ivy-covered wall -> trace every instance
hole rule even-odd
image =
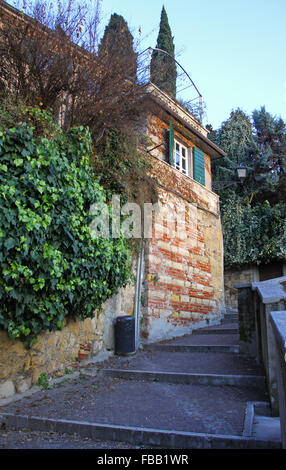
[[[63,369],[92,353],[98,352],[103,345],[104,317],[103,310],[107,300],[131,283],[131,254],[125,238],[120,233],[119,238],[95,237],[90,229],[92,218],[90,208],[96,202],[107,202],[106,193],[99,183],[90,162],[91,140],[89,130],[82,127],[71,129],[65,134],[47,113],[38,108],[22,106],[17,112],[22,118],[19,125],[10,125],[10,116],[2,114],[0,125],[0,259],[1,263],[0,278],[0,398],[18,391],[22,391],[35,383],[40,374],[62,373]]]

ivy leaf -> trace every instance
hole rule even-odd
[[[24,161],[23,159],[14,159],[14,163],[16,167],[22,166]]]
[[[4,245],[7,250],[8,251],[16,246],[16,240],[12,238],[8,238],[7,240],[6,238]]]

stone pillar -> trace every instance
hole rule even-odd
[[[255,298],[254,294],[252,290],[252,283],[246,283],[242,284],[237,284],[234,286],[238,291],[238,305],[239,327],[239,349],[241,353],[248,354],[252,356],[257,357],[257,341],[256,330],[255,307]]]

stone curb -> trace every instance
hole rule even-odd
[[[136,370],[112,369],[103,369],[98,373],[108,377],[132,380],[141,380],[161,382],[176,383],[194,385],[227,385],[260,389],[265,389],[265,376],[243,375],[208,374],[194,373],[159,372]]]
[[[2,413],[0,415],[0,425],[3,427],[7,426],[19,428],[25,427],[35,431],[52,432],[72,434],[77,434],[83,437],[88,437],[94,439],[109,440],[127,442],[136,445],[149,445],[164,448],[199,449],[267,449],[271,448],[281,449],[280,443],[274,442],[269,442],[246,438],[243,436],[212,434],[208,434],[177,431],[172,431],[149,428],[133,427],[97,423],[45,418],[41,417],[17,415]]]

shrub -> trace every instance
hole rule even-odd
[[[237,269],[244,265],[267,263],[278,260],[285,260],[286,252],[286,209],[284,204],[276,204],[272,207],[267,200],[262,204],[257,204],[253,207],[243,199],[232,193],[226,201],[222,203],[222,219],[224,242],[224,254],[225,266],[229,268]]]
[[[101,238],[92,238],[89,228],[91,217],[89,213],[90,206],[96,202],[106,202],[105,192],[97,181],[89,160],[91,141],[89,131],[82,127],[74,128],[65,134],[51,122],[48,113],[37,110],[37,120],[46,121],[47,128],[52,128],[52,135],[38,136],[34,134],[34,128],[23,121],[15,127],[3,128],[0,132],[0,260],[1,264],[0,291],[1,308],[0,313],[0,326],[6,330],[11,338],[20,338],[28,346],[32,345],[40,331],[62,329],[64,317],[70,316],[84,319],[93,316],[96,309],[101,309],[103,303],[121,287],[126,285],[130,278],[130,256],[125,239],[121,235],[119,239]]]

